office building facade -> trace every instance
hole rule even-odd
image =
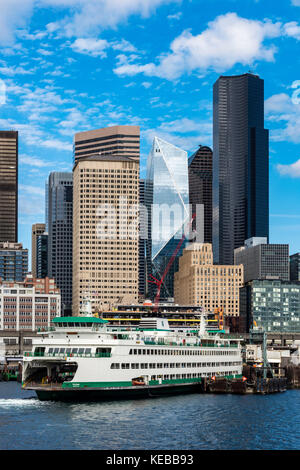
[[[14,331],[29,330],[34,331],[40,328],[50,327],[52,319],[60,315],[61,308],[60,303],[60,292],[53,279],[34,279],[30,274],[21,282],[14,282],[0,281],[0,330],[16,330]]]
[[[0,278],[4,281],[13,281],[22,282],[25,278],[28,272],[28,250],[23,248],[22,244],[18,243],[0,242]]]
[[[188,163],[189,185],[189,202],[192,208],[192,214],[197,214],[197,205],[204,205],[204,236],[203,243],[212,243],[212,190],[213,168],[213,152],[208,146],[200,146],[198,150],[189,158]],[[193,228],[196,228],[196,221],[194,221]]]
[[[80,132],[75,134],[74,143],[74,162],[76,163],[79,159],[98,154],[106,155],[125,156],[139,162],[140,152],[140,130],[139,126],[120,125],[122,126],[115,126],[88,131]]]
[[[264,129],[264,81],[257,76],[250,73],[237,76],[221,76],[214,85],[213,92],[213,241],[214,260],[216,264],[233,264],[234,249],[243,246],[245,240],[254,237],[269,237],[269,137],[268,130]]]
[[[147,164],[147,173],[145,187],[145,199],[148,212],[147,266],[148,279],[151,280],[151,275],[160,280],[164,274],[165,270],[169,268],[161,287],[161,299],[174,298],[174,274],[178,267],[178,259],[188,239],[184,240],[171,265],[167,267],[184,233],[184,227],[190,218],[188,172],[188,165],[187,152],[155,136]],[[150,297],[154,298],[157,287],[153,284],[150,290]]]
[[[18,131],[0,131],[0,242],[7,242],[16,243],[18,240]]]
[[[39,223],[37,224],[32,225],[32,233],[31,254],[31,272],[34,278],[38,277],[37,276],[37,240],[38,236],[44,233],[47,226],[43,223]]]
[[[234,250],[234,264],[243,264],[244,268],[244,281],[246,282],[257,279],[257,280],[268,279],[279,279],[287,281],[290,280],[289,267],[289,245],[285,244],[267,244],[267,238],[265,238],[263,243],[261,243],[261,239],[258,240],[258,244],[252,243],[247,245],[248,239],[244,246]]]
[[[300,332],[300,282],[296,281],[268,280],[254,280],[247,283],[240,291],[240,332],[248,332],[254,326],[262,328],[267,332]]]
[[[300,281],[300,253],[296,253],[290,256],[290,280],[293,281]]]
[[[139,255],[139,163],[130,158],[123,156],[109,156],[97,155],[78,160],[74,168],[73,266],[73,315],[79,315],[83,300],[87,296],[91,298],[93,311],[100,311],[105,308],[109,308],[121,302],[138,303],[139,275],[138,269]]]
[[[203,243],[192,243],[183,250],[183,254],[179,260],[179,270],[175,273],[174,286],[174,300],[176,304],[183,305],[191,305],[203,307],[207,312],[212,313],[217,309],[222,309],[226,317],[239,317],[239,290],[243,284],[243,265],[214,265],[213,260],[212,245]]]
[[[40,279],[44,279],[44,278],[48,277],[48,234],[44,232],[44,233],[38,236],[36,246],[37,244],[36,261],[36,277]]]
[[[72,308],[72,288],[73,230],[73,177],[72,173],[64,172],[53,172],[49,174],[48,185],[48,277],[55,279],[57,285],[61,292],[61,299],[62,315],[65,316],[71,314]]]

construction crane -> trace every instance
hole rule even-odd
[[[154,302],[154,311],[157,312],[161,292],[161,288],[165,278],[170,269],[186,237],[185,232],[173,253],[162,275],[160,280],[156,278],[152,275],[150,275],[151,279],[152,280],[148,280],[148,282],[154,284],[158,287]],[[196,218],[196,214],[193,214],[192,217],[191,221],[189,222],[188,227],[191,227],[195,218]]]

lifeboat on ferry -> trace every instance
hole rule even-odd
[[[136,378],[132,379],[132,385],[135,386],[142,386],[146,385],[146,384],[143,378],[141,377]]]

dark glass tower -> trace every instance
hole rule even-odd
[[[200,146],[198,150],[189,158],[188,163],[189,185],[189,202],[192,207],[192,214],[195,214],[197,205],[202,204],[204,205],[204,243],[212,243],[212,189],[213,167],[213,152],[208,146]],[[196,224],[195,223],[193,227],[194,229]]]
[[[7,242],[16,243],[18,238],[18,131],[0,131],[0,242]]]
[[[71,314],[72,304],[72,274],[73,230],[73,173],[53,172],[49,174],[48,187],[48,221],[47,225],[48,229],[48,276],[55,279],[57,287],[61,289],[61,295],[62,315],[65,316]]]
[[[213,163],[213,240],[214,262],[218,264],[233,264],[234,254],[234,249],[244,245],[245,240],[252,237],[269,237],[269,137],[268,130],[264,129],[264,81],[256,75],[248,73],[243,75],[227,77],[221,76],[214,85],[213,94],[214,107],[213,114],[213,140],[214,144]]]

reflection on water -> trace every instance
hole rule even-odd
[[[300,449],[300,390],[294,390],[279,394],[260,396],[216,395],[204,395],[196,394],[140,400],[132,400],[95,403],[74,403],[40,402],[32,391],[23,391],[17,382],[0,383],[0,449],[105,449],[109,450],[150,449],[158,450],[163,449],[201,450],[218,449],[263,449],[268,450],[291,449]]]

